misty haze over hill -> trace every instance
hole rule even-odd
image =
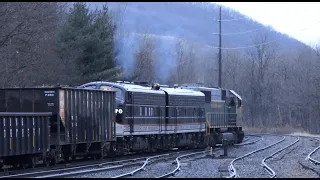
[[[155,61],[168,66],[166,67],[175,67],[175,48],[177,39],[181,39],[189,43],[196,43],[202,48],[199,48],[199,56],[209,53],[214,56],[217,51],[218,41],[218,35],[213,35],[213,33],[218,33],[219,28],[218,19],[219,6],[211,3],[161,2],[131,2],[127,3],[111,2],[107,5],[115,14],[121,36],[118,37],[117,44],[121,53],[118,58],[118,62],[122,65],[126,73],[130,73],[134,64],[134,53],[137,49],[138,39],[143,33],[152,34],[157,44],[156,52],[154,54]],[[298,48],[306,47],[306,45],[295,39],[275,31],[270,28],[256,22],[233,10],[223,7],[222,10],[222,19],[240,19],[233,21],[226,21],[222,22],[222,34],[240,33],[235,35],[222,35],[222,47],[235,48],[249,46],[254,46],[252,39],[259,34],[269,32],[267,42],[276,40],[279,49],[287,51],[293,51]],[[89,3],[91,8],[100,7],[105,3]],[[168,74],[167,70],[171,68],[160,69],[161,74]],[[239,52],[246,52],[249,48],[239,49]],[[241,33],[249,31],[251,33]]]

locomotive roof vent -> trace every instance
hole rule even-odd
[[[187,87],[203,87],[203,84],[201,83],[186,83],[188,84],[183,84],[180,86]]]
[[[128,84],[132,84],[132,82],[128,81],[116,81],[116,83],[121,83]]]
[[[160,87],[163,87],[168,88],[170,86],[168,85],[160,85]]]
[[[133,84],[143,86],[149,86],[148,82],[133,82]]]

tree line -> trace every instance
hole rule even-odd
[[[137,43],[138,47],[134,52],[135,63],[130,77],[126,77],[117,60],[119,49],[116,45],[117,35],[121,24],[110,11],[106,5],[100,9],[91,10],[86,3],[38,2],[0,2],[0,65],[0,87],[20,87],[63,84],[73,86],[79,85],[90,81],[101,80],[111,81],[124,79],[136,81],[159,82],[168,84],[201,83],[207,86],[217,86],[217,49],[211,48],[205,53],[199,53],[203,47],[198,44],[177,39],[174,51],[175,64],[173,68],[168,69],[169,77],[165,80],[160,80],[155,76],[157,69],[155,55],[158,45],[152,36],[147,34],[143,35]],[[314,133],[319,133],[320,127],[318,120],[320,116],[320,96],[317,91],[320,87],[320,52],[318,47],[310,48],[295,49],[290,52],[282,51],[277,43],[265,43],[270,41],[267,31],[253,37],[252,42],[256,46],[243,50],[223,50],[223,87],[237,91],[244,99],[243,115],[241,119],[242,125],[250,127],[281,127],[288,126]]]

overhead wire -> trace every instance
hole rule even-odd
[[[253,32],[257,31],[261,29],[264,29],[266,27],[262,27],[258,28],[251,30],[241,32],[233,33],[225,33],[221,34],[222,36],[229,35],[233,35],[244,34]],[[219,35],[219,33],[213,33],[213,35]]]
[[[240,18],[228,19],[224,19],[220,20],[218,19],[214,19],[212,20],[217,21],[220,22],[218,21],[225,22],[235,21],[247,19],[251,18],[247,16],[247,17]],[[306,8],[301,11],[308,11],[309,9],[310,8]]]
[[[250,33],[257,31],[258,31],[265,28],[264,26],[262,27],[250,30],[240,32],[230,33],[225,33],[221,34],[222,36],[235,35]],[[222,21],[220,22],[225,21],[234,21],[244,19],[248,19],[248,17],[244,17],[244,18],[233,19],[221,20]],[[214,35],[219,35],[219,33],[211,33]],[[302,10],[303,12],[309,10],[309,8],[307,9]],[[216,21],[220,21],[220,20],[216,20]]]
[[[279,41],[279,39],[275,39],[277,40],[268,41],[268,42],[261,43],[254,45],[247,46],[237,47],[224,47],[226,48],[221,47],[211,46],[210,47],[217,49],[228,50],[232,50],[243,49],[250,48],[262,45],[273,43]],[[320,23],[320,19],[319,21],[315,21],[317,22],[308,27],[298,30],[297,32],[303,31],[312,27],[315,25]]]

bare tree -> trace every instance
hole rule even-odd
[[[154,79],[154,73],[155,69],[154,68],[153,55],[155,48],[155,44],[151,37],[149,35],[145,34],[140,41],[138,50],[136,51],[135,55],[136,59],[134,72],[133,73],[133,78],[131,78],[135,81],[143,81],[151,83]]]
[[[55,41],[55,36],[59,19],[61,4],[52,2],[34,3],[29,3],[17,2],[9,3],[3,2],[0,6],[0,14],[3,15],[0,21],[0,46],[1,58],[0,63],[4,65],[4,68],[1,68],[0,73],[2,77],[0,84],[3,86],[9,86],[20,85],[18,86],[30,85],[40,83],[41,79],[48,75],[48,71],[45,69],[52,69],[49,64],[53,61],[47,57],[54,55]]]
[[[185,83],[190,83],[201,82],[203,81],[203,77],[201,77],[199,72],[198,70],[201,65],[198,60],[197,53],[198,49],[198,45],[190,43],[188,44],[180,40],[180,41],[177,42],[176,49],[177,58],[176,77],[176,82],[180,84]]]
[[[267,102],[272,103],[272,99],[266,99],[266,97],[270,97],[270,93],[268,96],[268,82],[266,78],[269,68],[273,60],[275,60],[277,56],[277,44],[267,44],[268,40],[268,33],[260,34],[253,39],[253,43],[255,44],[255,48],[247,53],[247,56],[250,61],[248,65],[248,71],[249,89],[250,89],[248,98],[250,115],[252,126],[257,122],[262,126],[266,126],[268,121],[266,119],[270,114],[270,110],[268,106],[267,107]]]

